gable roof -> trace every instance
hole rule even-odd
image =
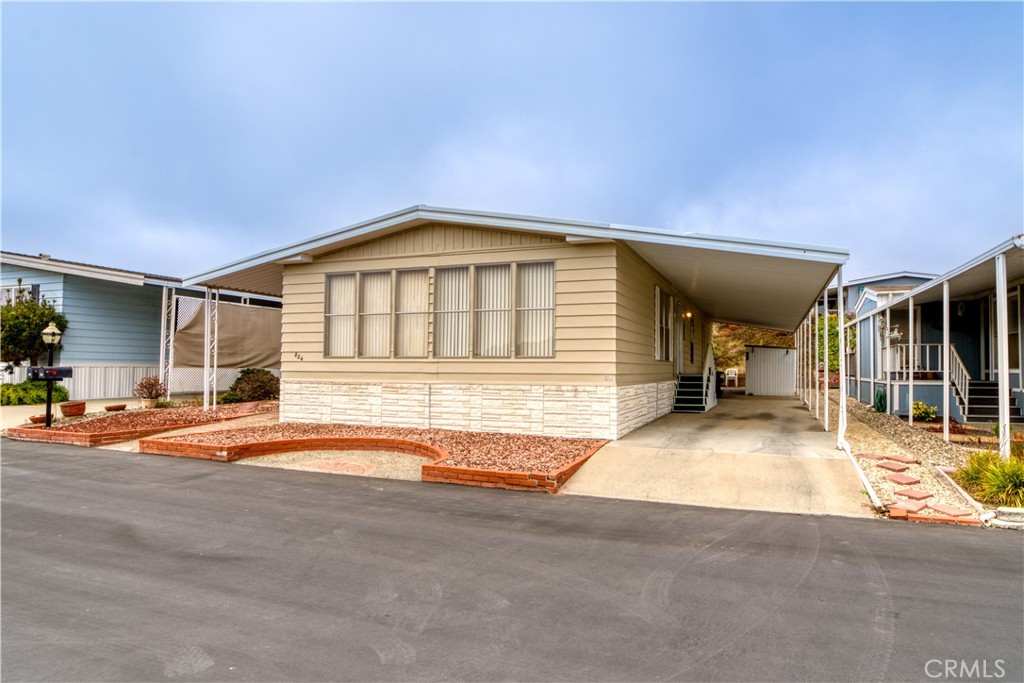
[[[430,223],[537,233],[560,237],[571,243],[595,240],[615,240],[625,243],[687,295],[700,308],[715,320],[787,330],[795,329],[849,255],[847,251],[835,248],[672,231],[626,225],[586,222],[418,205],[261,253],[184,278],[185,286],[198,285],[281,297],[284,265],[310,262],[314,257],[353,244]]]
[[[173,277],[115,268],[53,258],[47,254],[41,254],[34,256],[12,252],[2,251],[0,255],[0,263],[50,272],[74,275],[107,281],[140,286],[146,284],[169,286],[181,286],[181,279]]]

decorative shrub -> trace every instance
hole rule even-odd
[[[155,408],[160,409],[164,409],[171,408],[175,407],[175,403],[170,400],[158,399],[155,404]]]
[[[1024,459],[1012,456],[1006,460],[1001,459],[997,453],[986,451],[971,456],[967,464],[953,475],[955,480],[977,499],[982,502],[994,505],[1017,507],[1024,507]]]
[[[166,393],[165,387],[157,375],[143,377],[138,383],[133,391],[134,396],[141,399],[161,399]]]
[[[220,395],[216,401],[220,404],[230,404],[244,402],[240,395],[233,391],[229,391]]]
[[[19,384],[6,384],[0,385],[0,405],[29,405],[46,404],[46,382],[28,380]],[[52,393],[52,404],[70,400],[68,389],[55,381]]]
[[[278,399],[279,393],[279,379],[267,369],[247,368],[241,371],[238,377],[221,400],[224,403],[257,401]]]
[[[932,406],[920,401],[914,401],[912,407],[912,414],[915,420],[930,422],[937,420],[938,414],[938,406]]]

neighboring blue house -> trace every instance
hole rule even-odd
[[[33,256],[0,251],[0,300],[11,298],[19,287],[28,290],[35,297],[45,297],[68,319],[68,326],[61,340],[61,349],[55,356],[55,363],[74,368],[74,377],[64,382],[74,400],[130,397],[138,380],[145,376],[161,374],[161,345],[164,302],[178,302],[183,296],[199,302],[205,291],[200,288],[183,288],[178,278],[112,268],[56,259],[44,254]],[[219,299],[225,303],[240,303],[279,307],[279,303],[268,300],[250,301],[250,297],[224,293]],[[17,382],[25,379],[24,365],[12,374],[0,373],[0,382]],[[187,375],[179,373],[174,390],[189,393]],[[230,370],[225,367],[224,381],[230,382]],[[191,391],[198,391],[201,384],[197,376],[197,386]]]
[[[1021,407],[1024,403],[1022,372],[1024,353],[1021,332],[1021,300],[1024,283],[1024,236],[1017,236],[956,268],[889,299],[872,301],[862,300],[855,319],[847,325],[856,328],[856,347],[848,353],[848,394],[865,403],[873,404],[879,391],[885,395],[887,412],[907,416],[915,400],[939,407],[939,412],[962,422],[1024,422]],[[1009,429],[1001,429],[1001,435],[1009,435]]]
[[[91,265],[56,259],[44,254],[33,256],[0,251],[0,296],[5,300],[13,295],[18,287],[29,289],[33,296],[43,296],[65,315],[69,323],[61,342],[62,348],[55,356],[55,363],[74,367],[74,378],[65,381],[73,400],[130,397],[134,385],[144,376],[157,374],[160,354],[161,306],[164,287],[180,287],[181,281],[176,278]],[[5,376],[4,381],[20,381],[24,371],[20,369],[14,377]]]
[[[936,274],[903,271],[895,273],[891,273],[856,279],[844,283],[843,290],[845,294],[845,309],[847,313],[865,311],[895,298],[935,278]],[[838,310],[837,287],[833,286],[828,288],[829,312],[834,313]],[[818,309],[820,314],[824,309],[824,300],[819,298]]]

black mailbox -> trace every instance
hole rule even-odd
[[[56,366],[58,367],[34,366],[30,366],[27,371],[27,375],[29,380],[60,381],[66,378],[72,378],[74,370],[70,367]]]

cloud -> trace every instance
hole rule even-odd
[[[674,229],[746,236],[794,242],[828,244],[851,249],[850,277],[902,270],[942,272],[1023,230],[1024,194],[1022,187],[1022,133],[1019,121],[1012,120],[1013,106],[1002,110],[1006,117],[1000,120],[998,107],[980,112],[991,98],[965,98],[967,104],[918,116],[916,128],[902,128],[902,136],[886,136],[867,148],[837,148],[785,163],[777,158],[731,174],[704,197],[676,197],[666,210],[667,222]]]
[[[427,151],[419,170],[423,192],[430,202],[438,205],[515,212],[573,211],[594,213],[594,198],[602,197],[610,176],[605,163],[571,144],[572,134],[551,120],[543,123],[520,120],[492,120],[473,130],[460,132],[443,140]],[[572,206],[575,197],[580,206]]]

